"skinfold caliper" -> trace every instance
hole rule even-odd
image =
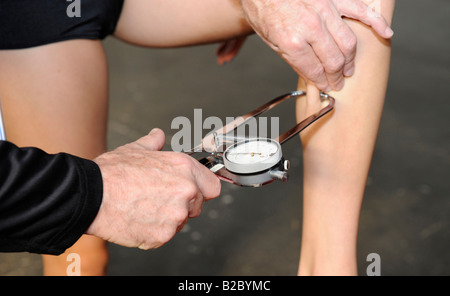
[[[333,109],[336,99],[322,92],[320,96],[322,105],[326,105],[321,109],[308,117],[289,130],[274,139],[261,137],[243,137],[234,135],[234,131],[240,126],[252,118],[256,117],[270,110],[279,104],[289,99],[306,96],[306,92],[300,91],[296,91],[278,97],[274,99],[262,106],[238,118],[224,127],[210,133],[203,139],[201,144],[187,153],[199,161],[213,172],[222,180],[236,185],[248,187],[260,187],[270,183],[277,179],[286,183],[288,179],[289,161],[284,159],[281,145],[315,122]]]

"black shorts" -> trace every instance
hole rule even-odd
[[[124,0],[0,0],[0,49],[16,49],[27,48],[62,41],[74,39],[103,39],[114,32],[121,13]]]

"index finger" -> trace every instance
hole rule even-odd
[[[198,187],[205,200],[209,200],[215,198],[219,196],[221,191],[221,183],[218,177],[212,172],[195,159],[193,157],[192,160],[194,163],[194,167],[193,174]]]

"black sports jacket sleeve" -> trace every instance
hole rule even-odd
[[[44,254],[59,255],[75,243],[88,228],[98,213],[102,199],[103,191],[103,184],[100,170],[95,162],[62,153],[54,155],[50,155],[36,148],[19,148],[11,143],[4,141],[0,141],[0,252],[26,252]]]

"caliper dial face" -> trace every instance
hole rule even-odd
[[[281,146],[277,141],[265,138],[261,139],[255,138],[257,139],[250,139],[239,142],[228,148],[224,154],[224,164],[227,169],[235,173],[248,174],[259,172],[269,169],[276,165],[282,159]]]

